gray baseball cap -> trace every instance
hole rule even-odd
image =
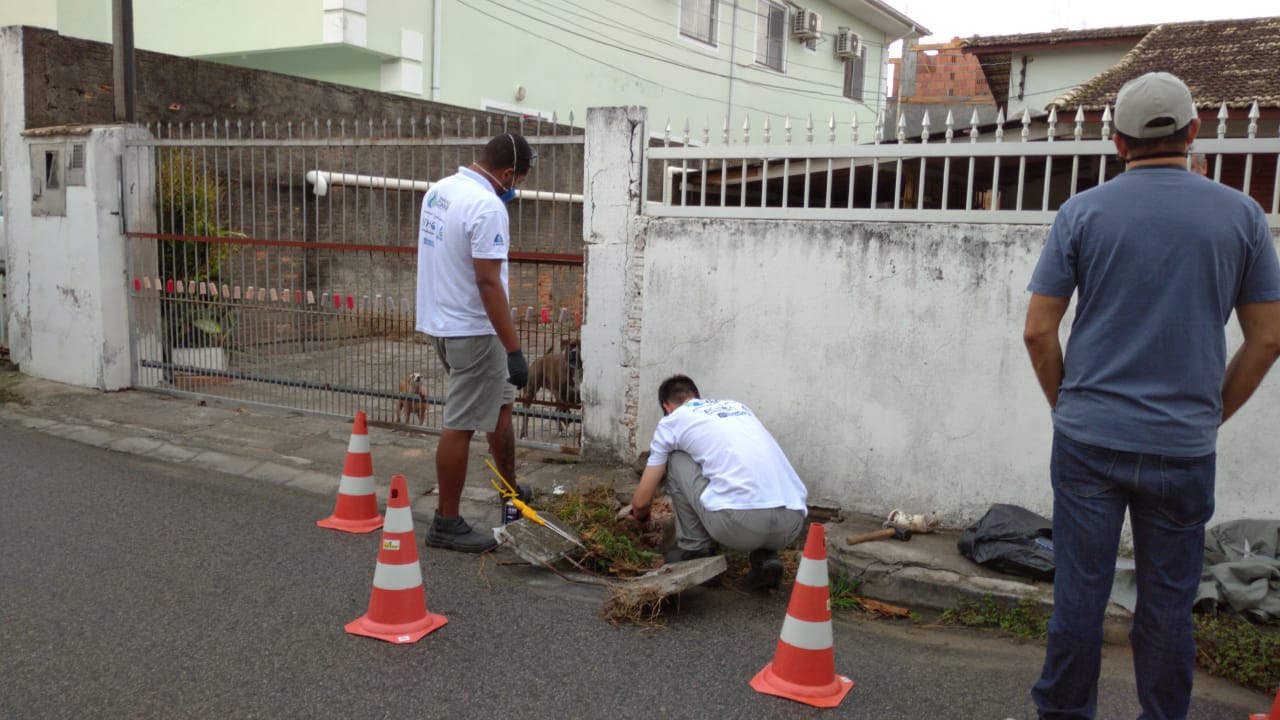
[[[1174,75],[1164,72],[1151,72],[1129,81],[1117,93],[1114,123],[1117,131],[1132,138],[1156,138],[1170,135],[1189,124],[1197,115],[1193,99],[1186,85]]]

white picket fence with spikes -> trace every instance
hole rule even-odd
[[[740,137],[733,143],[727,118],[722,125],[719,144],[713,144],[709,119],[703,126],[699,143],[686,119],[681,135],[673,138],[670,120],[664,124],[659,146],[647,148],[646,173],[659,173],[662,181],[645,205],[645,213],[659,217],[696,217],[1043,224],[1051,222],[1056,210],[1066,199],[1123,171],[1112,138],[1112,110],[1108,104],[1095,120],[1087,120],[1085,110],[1076,108],[1069,134],[1061,132],[1057,107],[1038,117],[1026,108],[1021,111],[1019,141],[1006,141],[1006,113],[1000,108],[994,123],[982,129],[976,107],[966,128],[958,128],[953,111],[948,110],[939,143],[928,111],[922,115],[919,135],[909,138],[907,116],[900,114],[890,126],[881,109],[870,142],[863,142],[856,114],[847,125],[847,142],[838,142],[843,130],[833,114],[826,123],[826,143],[815,142],[815,119],[809,114],[804,123],[803,142],[796,142],[791,115],[782,122],[782,144],[774,143],[774,128],[767,115],[756,135],[749,116],[743,120]],[[1192,150],[1207,157],[1210,177],[1252,195],[1262,205],[1272,229],[1280,229],[1280,126],[1269,136],[1259,137],[1260,110],[1256,100],[1244,116],[1248,126],[1228,137],[1231,112],[1224,101],[1217,112],[1216,134],[1203,125]],[[896,142],[886,142],[886,129],[892,132]]]

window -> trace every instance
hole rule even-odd
[[[859,49],[859,53],[857,57],[845,59],[843,90],[844,97],[858,101],[864,101],[863,93],[865,74],[865,47]]]
[[[757,21],[756,62],[781,72],[783,68],[784,53],[788,27],[788,14],[787,7],[781,3],[770,0],[757,0]]]
[[[680,0],[680,33],[685,36],[712,45],[716,44],[717,12],[718,0]]]

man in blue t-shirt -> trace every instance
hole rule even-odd
[[[1247,401],[1280,353],[1280,263],[1261,207],[1248,196],[1188,171],[1186,154],[1200,126],[1189,90],[1169,73],[1148,73],[1123,85],[1116,98],[1115,145],[1127,172],[1066,202],[1060,209],[1031,280],[1024,338],[1036,375],[1050,405],[1054,432],[1050,472],[1054,493],[1055,602],[1042,675],[1031,692],[1042,718],[1094,718],[1104,620],[1126,508],[1132,528],[1138,591],[1131,635],[1137,688],[1144,718],[1184,718],[1189,705],[1195,654],[1191,611],[1202,568],[1204,528],[1214,509],[1215,451],[1218,428]],[[1234,309],[1245,340],[1228,364],[1224,327]],[[1077,295],[1076,313],[1064,359],[1058,332],[1073,293]]]

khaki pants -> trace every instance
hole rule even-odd
[[[699,499],[709,482],[699,465],[685,452],[672,452],[668,460],[665,487],[673,506],[677,546],[684,550],[709,550],[714,542],[727,549],[739,552],[749,552],[756,549],[781,550],[796,539],[804,526],[804,513],[782,507],[759,509],[735,510],[731,509],[710,511],[704,508]]]

